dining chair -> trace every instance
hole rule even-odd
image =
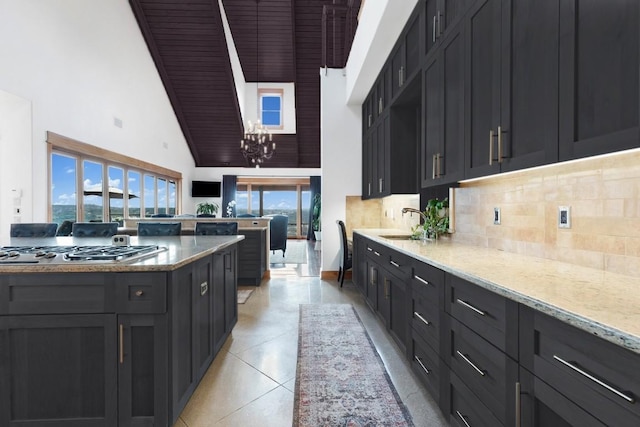
[[[72,237],[110,237],[117,234],[118,224],[117,222],[112,222],[108,223],[102,222],[79,222],[72,224]]]
[[[340,238],[341,240],[339,262],[340,260],[338,279],[340,282],[340,287],[342,287],[346,271],[352,268],[352,258],[353,260],[352,248],[347,239],[346,232],[346,228],[344,222],[338,219],[336,222],[339,228]]]
[[[10,237],[52,237],[56,236],[56,232],[58,227],[58,223],[12,223],[10,226]]]
[[[194,233],[196,235],[238,235],[238,222],[196,222]]]
[[[182,222],[139,222],[137,226],[137,232],[138,236],[178,236],[181,234],[181,230]]]
[[[276,250],[282,250],[283,258],[287,247],[288,229],[288,215],[274,214],[265,216],[272,218],[269,224],[270,234],[270,250],[275,253]]]

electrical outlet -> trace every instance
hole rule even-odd
[[[493,221],[494,225],[500,225],[501,223],[501,212],[499,207],[494,207],[494,214]]]
[[[568,206],[559,206],[558,211],[558,227],[561,228],[571,228],[571,222],[570,207]]]

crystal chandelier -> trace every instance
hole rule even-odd
[[[245,131],[244,137],[240,142],[240,149],[243,155],[249,164],[258,168],[266,160],[270,159],[276,151],[276,143],[272,141],[272,136],[267,127],[265,126],[259,120],[255,123],[249,121]]]

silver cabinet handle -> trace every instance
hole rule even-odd
[[[416,360],[421,367],[425,372],[428,376],[431,373],[425,366],[421,360],[418,356],[414,356],[414,360]]]
[[[456,302],[473,311],[482,316],[485,316],[486,314],[487,313],[483,311],[464,301],[460,299],[457,299]]]
[[[432,157],[432,179],[434,179],[435,181],[436,175],[436,156],[435,153]]]
[[[378,114],[381,114],[383,110],[383,101],[382,97],[380,98],[379,99],[379,109]]]
[[[482,376],[486,376],[486,372],[477,367],[473,362],[462,353],[460,351],[456,350],[456,353],[475,370]]]
[[[200,283],[200,292],[201,296],[203,296],[207,293],[208,289],[208,283],[207,281]]]
[[[367,251],[371,251],[369,252],[373,251],[371,247],[367,247]]]
[[[414,278],[425,285],[431,286],[431,283],[417,275],[414,274]]]
[[[381,178],[379,178],[379,192],[382,193],[383,191],[383,179]]]
[[[400,264],[399,264],[396,262],[392,260],[390,260],[389,263],[395,267],[400,268]]]
[[[371,195],[371,184],[369,181],[368,186],[368,195]]]
[[[370,127],[372,123],[372,116],[370,113],[368,116],[368,127]]]
[[[425,324],[425,325],[430,326],[431,326],[431,323],[427,320],[421,315],[418,312],[414,311],[414,316],[415,316]]]
[[[618,390],[610,385],[587,372],[582,369],[578,366],[559,357],[553,354],[554,359],[599,385],[630,403],[635,403],[635,398],[625,393]]]
[[[521,427],[521,383],[516,381],[515,386],[515,427]]]
[[[376,251],[373,251],[373,252],[376,256],[380,256],[380,253]]]
[[[432,42],[435,43],[436,39],[436,15],[434,15],[433,18],[433,24],[432,38]]]
[[[465,417],[458,411],[456,411],[457,416],[460,418],[465,425],[467,427],[471,427],[469,423],[467,422]]]

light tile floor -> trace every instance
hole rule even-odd
[[[352,303],[356,309],[385,364],[392,380],[402,400],[408,408],[416,426],[434,427],[447,425],[441,413],[429,395],[413,376],[408,363],[352,283],[345,280],[342,290],[335,281],[322,281],[317,277],[301,277],[294,272],[290,275],[280,274],[261,284],[244,304],[239,305],[239,319],[229,338],[207,372],[174,427],[239,426],[281,427],[292,425],[297,352],[299,304],[316,303]]]

